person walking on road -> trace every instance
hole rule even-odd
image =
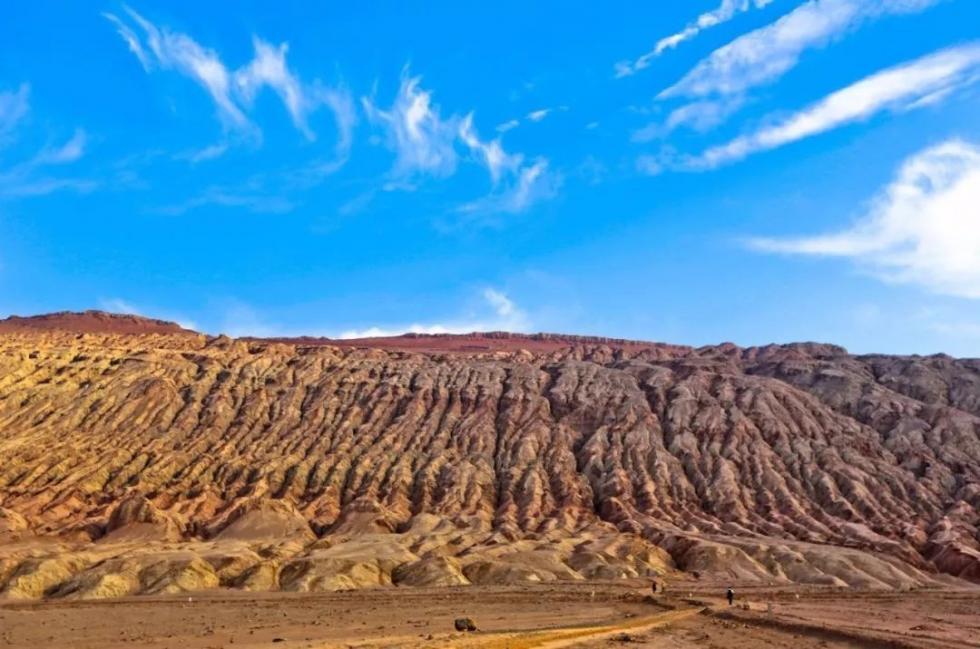
[[[729,606],[732,606],[735,595],[735,593],[732,587],[728,587],[727,591],[726,592],[726,597],[728,601]]]

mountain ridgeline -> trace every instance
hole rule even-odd
[[[699,348],[597,338],[544,335],[411,336],[353,341],[208,337],[160,321],[90,312],[4,320],[0,330],[0,597],[101,597],[220,588],[307,591],[385,585],[441,585],[669,575],[679,571],[750,581],[903,588],[962,578],[980,581],[980,360],[849,354],[840,347],[810,343],[743,348],[728,344]]]

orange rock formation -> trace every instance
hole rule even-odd
[[[209,338],[161,321],[91,312],[0,321],[0,597],[103,597],[212,588],[322,590],[396,584],[434,585],[622,577],[681,571],[724,574],[736,579],[889,588],[928,584],[954,576],[980,580],[980,361],[933,357],[853,356],[837,346],[801,344],[742,349],[732,345],[695,348],[607,339],[541,335],[412,336],[356,341]]]

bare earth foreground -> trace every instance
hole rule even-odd
[[[0,606],[0,647],[69,647],[78,649],[263,647],[302,648],[352,647],[559,648],[642,647],[671,649],[858,648],[941,648],[980,647],[980,590],[880,593],[803,588],[740,588],[740,599],[732,609],[718,597],[719,589],[680,581],[672,586],[679,590],[653,599],[645,593],[644,584],[625,581],[499,587],[365,590],[325,594],[200,594],[176,597],[156,596],[81,602],[8,602]],[[472,634],[453,631],[453,619],[462,615],[472,618],[480,629]]]

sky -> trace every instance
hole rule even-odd
[[[716,0],[673,2],[316,3],[92,2],[11,0],[0,13],[0,316],[96,308],[169,319],[212,334],[351,337],[412,331],[438,333],[498,330],[599,335],[696,345],[818,341],[839,344],[856,353],[939,353],[980,358],[980,3],[972,0]]]

